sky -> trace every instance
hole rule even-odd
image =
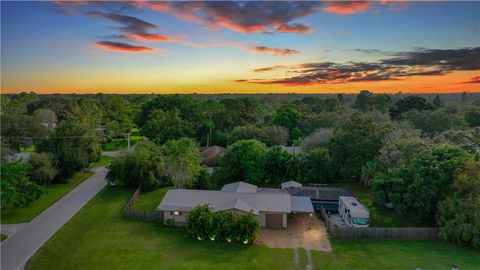
[[[1,93],[31,92],[42,93],[322,93],[356,93],[365,89],[377,93],[425,93],[480,92],[480,1],[420,2],[383,0],[374,2],[332,1],[315,2],[293,1],[200,2],[92,1],[1,1]]]

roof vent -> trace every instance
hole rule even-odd
[[[356,202],[352,202],[352,206],[357,206],[357,203]]]

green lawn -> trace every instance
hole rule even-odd
[[[172,188],[173,187],[165,187],[167,188],[163,188],[148,192],[141,192],[139,197],[135,203],[134,204],[133,209],[135,210],[154,211],[161,201],[168,190]]]
[[[95,162],[90,163],[90,167],[98,167],[105,166],[112,162],[114,159],[113,157],[107,156],[101,156],[100,160]]]
[[[24,152],[33,153],[35,152],[35,146],[31,145],[33,146],[24,147],[20,147],[20,152]]]
[[[116,139],[112,139],[107,143],[102,145],[102,150],[105,151],[116,151],[120,150],[125,149],[128,147],[128,142],[126,138],[120,138]],[[132,135],[131,138],[130,142],[130,146],[134,145],[139,141],[143,140],[143,137],[138,135]]]
[[[100,193],[41,248],[28,263],[26,269],[305,269],[308,258],[305,250],[299,250],[299,266],[293,262],[294,254],[293,249],[271,249],[265,246],[251,246],[192,240],[183,229],[163,227],[154,222],[127,220],[122,217],[122,210],[128,200],[133,193],[132,189],[108,186]],[[413,269],[420,267],[425,270],[450,269],[450,264],[457,264],[462,270],[477,269],[480,264],[480,252],[441,242],[429,241],[333,241],[333,252],[312,252],[314,269],[336,270],[341,269]]]
[[[7,238],[7,236],[3,234],[0,234],[0,242],[1,242]]]
[[[375,227],[407,227],[411,226],[415,227],[419,225],[404,218],[396,213],[393,209],[389,209],[382,206],[374,205],[373,202],[373,195],[370,188],[364,186],[360,186],[356,183],[336,183],[332,184],[329,184],[329,186],[336,187],[342,187],[348,189],[353,192],[356,197],[369,209],[370,215],[370,226]]]
[[[27,206],[19,208],[12,209],[7,212],[5,211],[1,213],[1,224],[11,224],[28,222],[34,218],[62,197],[80,184],[85,180],[94,174],[93,172],[78,172],[73,176],[71,182],[64,184],[54,184],[47,187],[47,193],[44,194],[38,199]]]

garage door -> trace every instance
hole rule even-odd
[[[266,227],[277,228],[281,228],[282,226],[282,214],[266,214],[266,223],[265,221]]]

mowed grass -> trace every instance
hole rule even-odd
[[[126,220],[122,215],[122,209],[135,190],[119,187],[107,187],[99,194],[43,246],[32,258],[25,269],[305,269],[308,262],[307,250],[298,250],[299,258],[297,264],[294,259],[294,249],[272,249],[265,246],[232,244],[195,240],[190,238],[182,228],[163,227],[154,222]],[[479,269],[480,263],[480,252],[437,241],[333,241],[333,252],[310,252],[314,269],[336,270],[341,269],[386,269],[393,270],[422,268],[424,270],[450,269],[451,264],[457,264],[462,270]]]
[[[135,203],[134,202],[133,208],[134,210],[153,211],[154,211],[161,201],[168,190],[174,188],[172,187],[164,187],[166,188],[155,189],[157,190],[146,192],[141,192],[139,197]]]
[[[8,211],[2,211],[1,216],[1,224],[11,224],[28,222],[34,218],[65,195],[84,181],[94,174],[94,172],[79,172],[75,173],[70,182],[64,184],[62,183],[54,184],[47,186],[47,192],[41,195],[42,196],[30,204],[24,207],[12,209]]]
[[[89,167],[98,167],[105,166],[112,162],[114,159],[113,157],[107,156],[101,156],[100,160],[95,162],[90,163]]]
[[[385,207],[373,204],[373,194],[370,188],[364,186],[360,186],[356,183],[336,183],[332,184],[329,184],[329,186],[336,187],[340,187],[345,188],[353,192],[356,197],[369,209],[370,215],[370,227],[416,227],[420,225],[406,219],[397,213],[393,209],[389,209]]]

